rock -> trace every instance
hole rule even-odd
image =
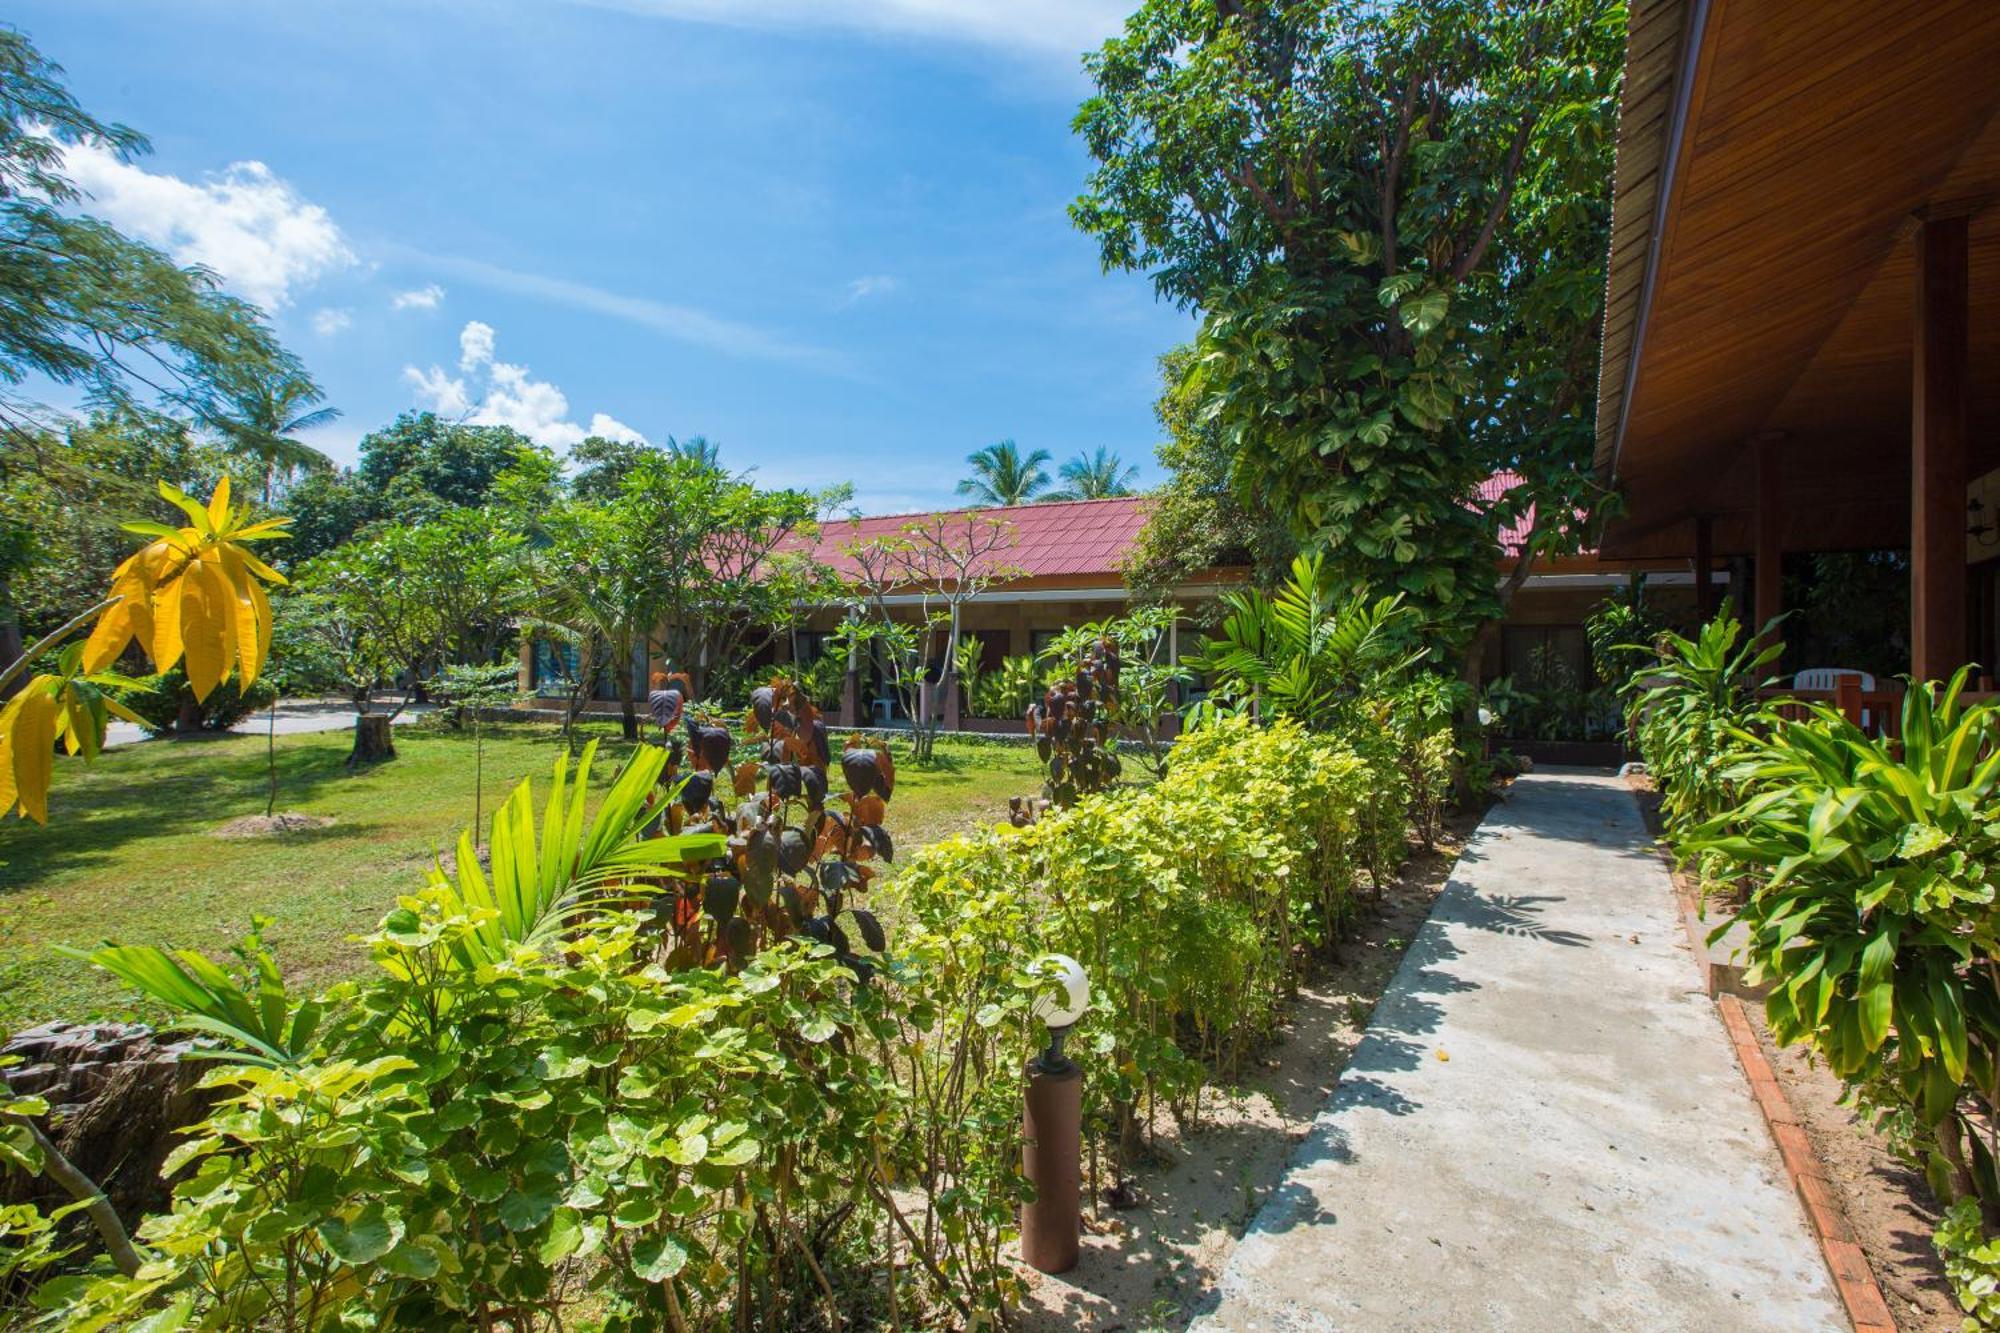
[[[43,1098],[52,1107],[42,1126],[65,1156],[101,1187],[126,1224],[135,1226],[144,1214],[164,1209],[170,1191],[159,1175],[161,1164],[180,1140],[180,1131],[206,1117],[216,1093],[196,1086],[206,1071],[203,1061],[186,1058],[197,1046],[188,1040],[163,1040],[142,1024],[106,1024],[86,1026],[58,1022],[23,1031],[0,1049],[0,1056],[15,1056],[29,1063],[0,1068],[11,1089]],[[68,1195],[45,1179],[0,1171],[0,1203],[35,1202],[48,1209],[69,1202]]]

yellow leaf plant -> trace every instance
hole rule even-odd
[[[106,598],[35,644],[0,674],[2,691],[44,653],[60,648],[57,672],[36,674],[0,711],[0,817],[14,811],[45,824],[55,744],[90,759],[98,753],[110,715],[138,723],[140,719],[105,690],[133,683],[108,670],[134,641],[162,674],[182,662],[193,693],[202,700],[234,674],[247,690],[259,676],[271,644],[273,614],[263,584],[284,584],[285,578],[249,552],[248,543],[289,537],[287,517],[252,520],[248,504],[231,507],[231,482],[224,476],[206,505],[163,481],[158,492],[188,515],[191,524],[177,528],[155,522],[129,522],[124,529],[152,539],[117,568]],[[92,628],[84,642],[62,643],[87,625]]]

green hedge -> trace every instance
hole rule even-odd
[[[1204,1082],[1269,1033],[1304,952],[1333,938],[1367,884],[1391,874],[1404,848],[1405,777],[1393,747],[1365,751],[1295,726],[1222,719],[1182,739],[1170,774],[1156,786],[1097,795],[1031,826],[959,837],[918,852],[894,882],[904,918],[870,968],[847,967],[824,945],[770,947],[739,971],[661,966],[650,912],[605,912],[547,949],[518,945],[468,969],[466,942],[491,919],[439,884],[404,900],[369,942],[378,969],[326,997],[327,1020],[300,1064],[219,1067],[209,1078],[226,1100],[177,1155],[173,1208],[140,1228],[151,1257],[135,1278],[100,1272],[56,1279],[41,1294],[65,1328],[98,1329],[159,1315],[165,1328],[552,1328],[585,1312],[610,1330],[718,1327],[741,1310],[759,1327],[815,1326],[831,1304],[847,1322],[986,1323],[1020,1294],[1002,1254],[1026,1187],[1019,1175],[1020,1066],[1043,1038],[1027,1015],[1039,985],[1027,968],[1043,950],[1073,953],[1090,970],[1095,998],[1075,1038],[1093,1124],[1130,1142],[1151,1096],[1192,1115]],[[264,960],[266,1002],[285,1004]]]

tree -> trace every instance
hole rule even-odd
[[[216,424],[234,452],[255,460],[258,466],[262,501],[268,507],[272,502],[276,485],[302,472],[331,472],[333,464],[324,453],[294,438],[298,433],[331,423],[341,415],[337,408],[315,406],[324,398],[320,389],[304,371],[288,368],[269,375],[249,377],[229,390],[224,413]]]
[[[1023,457],[1013,439],[1006,439],[981,449],[967,457],[974,474],[960,481],[956,489],[958,494],[969,497],[981,506],[1006,507],[1032,502],[1050,487],[1050,479],[1045,467],[1052,457],[1047,451],[1038,449]]]
[[[438,670],[453,663],[491,664],[510,635],[523,592],[521,535],[503,529],[488,511],[457,508],[420,523],[380,525],[357,540],[312,560],[300,573],[301,588],[322,598],[327,632],[347,670],[357,708],[356,743],[349,762],[357,766],[386,756],[387,728]],[[403,698],[387,715],[367,712],[369,690],[384,680],[401,681]]]
[[[1270,589],[1283,577],[1298,546],[1286,521],[1265,505],[1253,503],[1231,483],[1231,454],[1217,430],[1200,418],[1199,405],[1187,382],[1193,347],[1182,345],[1159,358],[1164,384],[1154,411],[1167,436],[1155,451],[1168,480],[1150,494],[1144,527],[1124,562],[1123,575],[1137,602],[1168,603],[1185,583],[1218,568],[1244,567],[1251,587]],[[1192,617],[1211,626],[1221,604],[1207,598]]]
[[[297,365],[276,341],[257,308],[223,292],[208,270],[177,267],[168,257],[77,211],[85,200],[64,169],[65,148],[90,142],[128,162],[150,150],[146,138],[126,126],[99,121],[80,106],[63,84],[63,72],[18,31],[0,27],[0,428],[16,433],[46,424],[47,410],[18,392],[22,384],[52,381],[96,407],[115,410],[150,404],[211,421],[230,388]]]
[[[0,431],[0,545],[14,550],[15,557],[0,564],[0,663],[19,652],[19,631],[38,637],[92,606],[131,546],[122,524],[130,519],[171,522],[182,512],[159,495],[160,480],[188,493],[212,493],[228,462],[220,450],[196,437],[185,421],[129,406],[100,410],[48,430]]]
[[[927,763],[933,755],[940,718],[933,702],[954,690],[962,607],[992,584],[1019,576],[1019,569],[1005,559],[1017,542],[1012,522],[972,512],[932,514],[906,523],[895,533],[846,544],[843,549],[858,568],[851,585],[854,601],[839,631],[840,650],[851,664],[874,658],[904,706],[912,731],[913,758]],[[909,604],[913,615],[899,619],[891,606]]]
[[[445,668],[439,679],[439,694],[455,706],[470,711],[475,736],[475,804],[472,824],[473,838],[477,843],[482,820],[483,776],[483,714],[486,709],[501,707],[512,702],[517,692],[517,672],[513,666],[453,665]]]
[[[537,450],[532,440],[509,427],[471,425],[449,421],[429,412],[400,414],[391,425],[362,438],[357,476],[364,488],[381,499],[384,514],[397,513],[412,500],[429,505],[475,507],[485,503],[497,479],[515,465],[520,454]]]
[[[1151,272],[1161,294],[1205,317],[1185,377],[1200,416],[1218,431],[1238,493],[1274,507],[1303,539],[1326,551],[1331,578],[1349,592],[1402,593],[1451,649],[1466,655],[1538,555],[1576,547],[1583,534],[1574,516],[1598,499],[1587,466],[1610,193],[1611,134],[1625,29],[1619,0],[1353,0],[1224,0],[1212,6],[1148,0],[1119,36],[1086,59],[1097,89],[1075,121],[1097,165],[1071,216],[1098,240],[1105,265]],[[1497,530],[1533,506],[1542,520],[1506,586],[1496,588]],[[1478,500],[1479,483],[1508,467],[1524,481],[1496,503]]]
[[[683,441],[669,435],[666,445],[666,451],[676,457],[695,462],[714,470],[721,470],[719,442],[712,442],[704,436],[696,434]]]
[[[1066,500],[1089,500],[1130,496],[1133,492],[1132,483],[1137,479],[1138,467],[1125,465],[1117,453],[1101,446],[1092,454],[1081,453],[1060,466],[1059,474],[1065,485],[1040,497],[1044,501]]]

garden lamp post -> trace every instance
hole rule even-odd
[[[1035,960],[1034,974],[1061,983],[1062,994],[1045,993],[1031,1007],[1031,1014],[1049,1029],[1049,1045],[1027,1063],[1024,1116],[1023,1172],[1035,1189],[1035,1198],[1021,1209],[1021,1250],[1024,1261],[1042,1273],[1065,1273],[1078,1261],[1081,1226],[1081,1070],[1063,1052],[1063,1040],[1088,1007],[1089,985],[1080,963],[1065,955],[1051,954]]]

